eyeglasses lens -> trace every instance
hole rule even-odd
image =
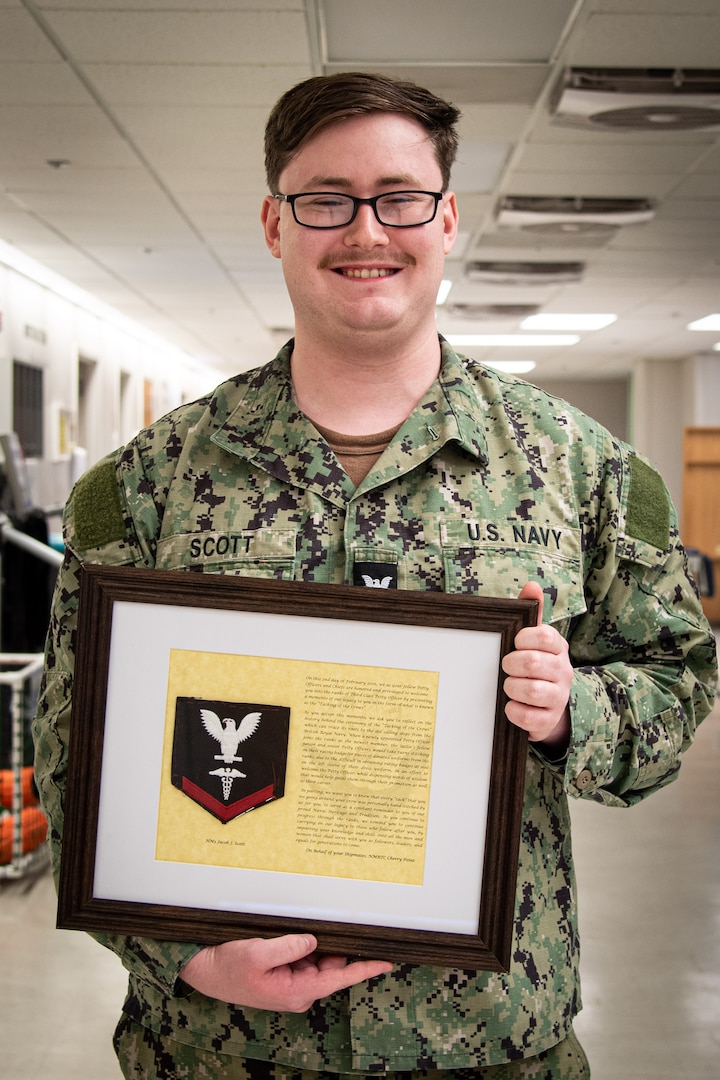
[[[424,224],[432,220],[435,215],[437,200],[434,195],[423,192],[398,192],[380,196],[370,201],[379,223],[393,227],[405,227]],[[338,227],[348,224],[354,216],[356,201],[349,196],[332,193],[311,193],[294,198],[294,211],[298,222],[309,227],[324,228]],[[367,200],[356,200],[361,204]]]

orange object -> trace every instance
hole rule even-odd
[[[38,800],[34,783],[33,770],[32,766],[22,767],[21,774],[22,802],[23,807],[37,806]],[[9,810],[13,808],[14,775],[12,770],[3,768],[0,772],[0,806]]]
[[[34,850],[43,844],[47,835],[47,822],[41,810],[35,807],[29,807],[21,811],[22,855]],[[0,818],[0,864],[6,864],[11,862],[13,855],[14,815],[7,813]]]

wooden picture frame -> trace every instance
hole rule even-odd
[[[323,953],[502,971],[510,964],[527,737],[505,718],[501,663],[520,628],[537,620],[537,602],[531,601],[88,565],[82,571],[66,812],[58,905],[58,927],[211,944],[237,938],[312,931]],[[262,794],[240,798],[266,739],[272,780],[254,786]],[[203,744],[183,767],[179,748],[186,729]],[[234,745],[221,744],[218,724],[222,710],[235,715],[220,719],[235,734]],[[242,742],[241,714],[258,733]],[[195,780],[183,775],[199,762]]]

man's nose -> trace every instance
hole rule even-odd
[[[345,229],[344,241],[349,244],[361,244],[373,246],[387,244],[389,240],[387,227],[381,224],[377,218],[372,206],[367,204],[361,204],[358,208],[354,220]]]

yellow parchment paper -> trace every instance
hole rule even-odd
[[[430,785],[439,675],[434,672],[176,650],[170,652],[156,851],[159,860],[416,885],[423,882]],[[256,701],[290,707],[290,730],[285,796],[223,824],[171,784],[171,766],[176,697],[210,697],[230,701]]]

